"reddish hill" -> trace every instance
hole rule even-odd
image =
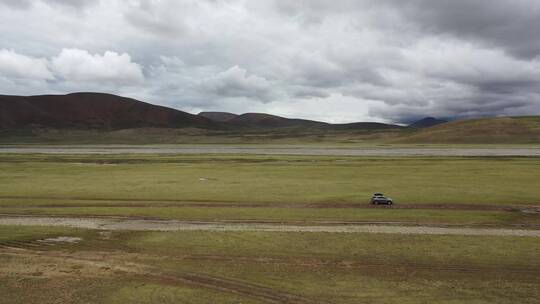
[[[197,115],[219,122],[222,122],[234,128],[234,127],[242,129],[263,129],[286,128],[294,128],[299,129],[303,128],[312,129],[318,129],[322,131],[331,130],[377,130],[398,129],[403,128],[402,126],[370,122],[362,122],[343,124],[333,124],[317,121],[301,119],[294,119],[263,113],[247,113],[239,115],[226,112],[202,112]]]
[[[203,112],[196,115],[165,107],[150,104],[133,99],[109,94],[97,93],[74,93],[65,95],[15,96],[0,95],[0,130],[23,130],[44,128],[57,129],[86,129],[107,130],[141,128],[177,128],[190,127],[228,131],[237,130],[300,129],[318,130],[321,132],[339,130],[366,130],[395,129],[401,127],[397,126],[375,123],[332,124],[304,119],[293,119],[262,113],[247,113],[240,115],[223,112]]]
[[[327,123],[315,121],[300,119],[291,119],[269,114],[259,113],[246,113],[237,116],[227,122],[238,127],[253,128],[274,128],[297,127],[316,127],[329,125]]]
[[[227,122],[237,117],[239,115],[227,112],[200,112],[198,115],[209,119],[212,120],[220,122]]]
[[[366,131],[373,130],[387,130],[402,129],[406,128],[398,125],[372,122],[355,122],[357,123],[336,124],[330,125],[329,129],[338,130],[368,130]]]
[[[12,129],[33,127],[95,129],[115,129],[145,127],[166,127],[170,128],[187,127],[210,128],[217,127],[217,123],[203,117],[194,115],[174,109],[153,105],[133,99],[108,94],[96,93],[75,93],[64,95],[46,95],[25,97],[0,95],[0,129]]]

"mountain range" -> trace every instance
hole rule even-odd
[[[492,117],[447,121],[432,117],[423,118],[407,126],[370,122],[361,122],[342,124],[333,124],[311,120],[288,118],[262,113],[252,113],[236,114],[224,112],[202,112],[197,115],[120,96],[100,93],[74,93],[65,95],[18,96],[0,95],[0,142],[26,142],[34,140],[45,142],[161,142],[165,143],[174,142],[252,142],[285,141],[291,143],[302,141],[319,142],[323,141],[340,142],[431,143],[531,143],[536,144],[540,143],[540,116],[516,117]]]
[[[239,115],[225,112],[202,112],[197,115],[166,107],[154,105],[133,99],[109,94],[97,93],[74,93],[65,95],[14,96],[0,95],[0,129],[39,128],[78,129],[123,129],[153,127],[160,128],[183,128],[187,127],[216,130],[223,129],[256,129],[293,128],[350,129],[399,129],[403,126],[378,123],[364,123],[332,124],[311,120],[288,118],[262,113],[247,113]]]
[[[31,127],[89,129],[121,129],[143,127],[158,127],[179,128],[183,127],[218,128],[218,124],[212,120],[170,108],[150,104],[133,99],[108,94],[96,93],[75,93],[64,95],[14,96],[0,95],[0,129],[14,129]]]

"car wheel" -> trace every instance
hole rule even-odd
[[[394,202],[390,201],[389,200],[388,205],[392,205],[393,203]]]

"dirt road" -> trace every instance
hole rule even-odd
[[[357,224],[349,225],[293,225],[286,225],[274,223],[234,223],[203,221],[152,220],[144,219],[100,218],[54,217],[22,216],[0,216],[0,225],[48,226],[60,226],[91,229],[110,230],[155,231],[258,231],[281,232],[320,232],[343,233],[373,233],[406,234],[451,235],[503,236],[519,236],[540,237],[540,230],[506,229],[489,228],[445,227],[415,226],[377,225],[361,225]]]
[[[540,210],[539,203],[533,201],[528,204],[520,205],[497,205],[465,203],[448,203],[444,204],[424,203],[421,204],[401,201],[398,205],[386,206],[368,204],[364,201],[360,201],[355,203],[332,203],[328,202],[306,203],[274,203],[226,202],[208,201],[160,200],[109,198],[105,199],[97,198],[71,197],[39,196],[10,196],[0,195],[0,200],[19,201],[16,205],[11,204],[5,205],[0,205],[0,217],[2,208],[36,208],[105,207],[117,208],[128,207],[146,208],[183,207],[206,208],[269,208],[292,209],[377,209],[385,208],[398,209],[431,210],[503,211],[512,212],[517,211],[540,214]],[[47,201],[47,204],[25,204],[25,200],[38,200]],[[73,204],[74,200],[78,203]]]
[[[287,146],[281,147],[280,146],[259,148],[224,146],[200,147],[196,146],[176,147],[155,147],[133,146],[93,146],[85,147],[67,146],[61,147],[0,147],[0,153],[30,153],[53,154],[122,154],[126,153],[147,154],[243,154],[266,155],[310,155],[315,156],[319,155],[338,156],[457,156],[540,156],[540,148],[515,148],[511,147],[505,148],[404,148],[397,147],[381,148],[347,148]]]

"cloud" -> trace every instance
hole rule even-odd
[[[445,1],[423,0],[343,0],[330,2],[325,0],[265,0],[255,1],[187,0],[73,1],[55,0],[18,1],[0,0],[0,35],[7,58],[1,64],[0,90],[5,93],[40,93],[91,90],[120,94],[186,110],[220,110],[238,112],[262,111],[337,122],[368,120],[406,122],[426,115],[453,118],[492,115],[540,114],[540,31],[540,2],[533,0],[463,0]],[[27,68],[13,68],[13,62],[26,62]],[[16,80],[33,74],[33,82]],[[17,54],[29,60],[13,59]]]
[[[90,6],[95,5],[100,1],[84,0],[41,0],[46,3],[54,6],[55,5],[73,8],[76,9],[83,9]]]
[[[152,1],[135,1],[128,4],[128,10],[124,15],[125,20],[130,24],[150,34],[156,35],[169,38],[177,37],[184,32],[184,18],[178,18],[178,7],[172,2],[164,2],[161,6]],[[187,2],[184,6],[188,6],[190,2]]]
[[[442,41],[432,39],[420,41],[415,47],[403,51],[404,58],[411,64],[411,68],[416,68],[425,75],[480,86],[493,86],[506,84],[519,86],[525,83],[534,82],[540,84],[540,60],[521,60],[508,55],[503,50],[488,48],[458,41],[446,40]]]
[[[95,1],[81,0],[32,0],[0,0],[0,4],[5,6],[17,9],[30,9],[35,5],[40,2],[45,3],[49,5],[56,6],[72,8],[77,9],[82,9],[88,6],[95,4]]]
[[[19,54],[11,50],[2,49],[0,52],[0,74],[6,77],[12,77],[20,79],[52,80],[54,77],[47,65],[47,60],[42,58],[35,58]]]
[[[215,75],[202,80],[200,84],[200,90],[223,97],[242,97],[251,98],[259,101],[268,102],[274,99],[275,97],[271,89],[271,83],[264,78],[256,75],[248,75],[246,70],[237,66],[233,66],[225,71],[219,73]]]
[[[78,82],[86,82],[109,83],[123,85],[141,83],[144,78],[141,67],[136,63],[132,62],[130,55],[126,53],[119,54],[111,51],[106,51],[103,55],[97,54],[92,55],[87,50],[73,49],[63,49],[58,56],[51,59],[51,67],[55,74],[67,81]]]
[[[27,9],[31,7],[31,3],[30,0],[0,0],[0,5],[3,5],[11,8],[18,9]]]
[[[540,41],[540,33],[537,29],[540,18],[540,2],[533,0],[515,0],[510,2],[505,0],[490,0],[489,2],[481,0],[463,0],[443,1],[421,0],[407,1],[407,5],[403,5],[402,1],[392,0],[394,6],[399,5],[400,13],[408,20],[418,25],[423,31],[439,34],[448,34],[469,41],[478,41],[504,49],[519,57],[533,58],[539,55]]]

